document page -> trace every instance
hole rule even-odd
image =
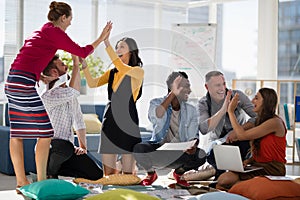
[[[193,140],[191,141],[186,142],[172,143],[166,143],[162,145],[162,146],[157,149],[158,150],[185,150],[189,149],[193,146],[194,146],[197,140]]]
[[[270,176],[266,175],[265,177],[266,177],[271,180],[292,180],[294,179],[288,176]]]

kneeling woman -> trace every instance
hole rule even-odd
[[[254,110],[257,114],[257,119],[253,128],[245,130],[239,125],[235,116],[234,111],[239,101],[238,95],[235,95],[231,101],[229,96],[227,95],[226,101],[228,101],[228,114],[234,130],[235,138],[238,140],[251,140],[251,152],[252,156],[247,160],[244,161],[244,165],[249,164],[262,167],[261,170],[245,173],[227,172],[223,173],[218,179],[217,188],[223,190],[228,190],[237,182],[250,179],[256,176],[265,175],[285,176],[286,150],[286,135],[287,131],[284,122],[279,116],[275,114],[277,106],[277,94],[272,88],[261,88],[254,97],[252,101],[254,105]]]

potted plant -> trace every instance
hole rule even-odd
[[[93,77],[95,78],[101,76],[104,72],[104,63],[101,59],[100,57],[95,57],[92,55],[91,55],[86,58],[87,65],[92,76]],[[67,53],[68,52],[63,51],[60,55],[61,60],[68,66],[70,71],[72,71],[73,67],[73,63],[72,59],[71,54]],[[84,76],[83,71],[80,71],[81,81],[81,85],[80,92],[81,94],[85,94],[87,93],[86,80]]]

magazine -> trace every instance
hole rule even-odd
[[[78,185],[90,191],[90,193],[84,197],[92,196],[98,194],[103,193],[103,189],[102,191],[103,185],[101,184],[88,183],[80,182]]]

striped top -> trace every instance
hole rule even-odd
[[[42,28],[34,32],[30,37],[26,39],[24,44],[11,66],[12,69],[15,69],[34,73],[36,76],[36,80],[39,80],[41,73],[53,57],[57,50],[61,49],[73,54],[84,58],[93,52],[93,45],[86,45],[85,47],[81,47],[70,39],[70,38],[63,30],[59,28],[54,26],[50,21],[42,26]]]

